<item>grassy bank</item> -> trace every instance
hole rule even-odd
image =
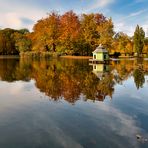
[[[93,57],[89,56],[75,56],[67,55],[65,56],[61,56],[59,57],[63,58],[76,59],[89,59]]]
[[[0,59],[6,59],[6,58],[10,59],[14,59],[19,58],[19,55],[0,55]]]
[[[59,54],[61,53],[51,52],[21,52],[20,55],[21,58],[27,58],[38,59],[43,58],[47,59],[45,58],[56,57],[66,58],[73,59],[89,59],[93,57],[89,56],[78,56],[64,55]]]
[[[45,52],[21,52],[20,55],[21,58],[30,58],[35,59],[46,58],[44,59],[48,58],[53,57],[57,57],[61,56],[57,53]]]

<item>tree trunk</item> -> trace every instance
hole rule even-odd
[[[53,52],[56,52],[56,46],[54,42],[53,45]]]

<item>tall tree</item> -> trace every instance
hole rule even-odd
[[[134,33],[134,46],[135,52],[136,52],[138,57],[141,56],[143,49],[144,45],[145,33],[142,27],[138,27],[140,26],[138,24],[137,26]]]
[[[90,55],[96,46],[97,44],[98,39],[99,41],[100,35],[97,30],[97,26],[98,26],[106,21],[106,18],[101,14],[97,13],[97,14],[92,13],[90,14],[82,14],[81,19],[81,35],[84,41],[83,44],[87,45],[85,46],[84,46],[87,51],[86,51],[88,56],[89,55]]]
[[[75,44],[76,43],[79,36],[80,27],[80,23],[78,17],[73,11],[68,11],[70,12],[67,12],[63,15],[61,16],[60,25],[60,29],[61,33],[60,37],[60,41],[65,48],[65,52],[69,54],[73,54],[73,51]]]
[[[3,30],[0,30],[0,54],[5,55],[9,55],[18,54],[18,51],[15,47],[15,40],[13,36],[16,31],[17,30],[9,29],[11,28],[7,28]]]
[[[33,43],[34,47],[33,45],[34,50],[48,51],[51,50],[56,51],[56,46],[58,41],[59,35],[60,16],[55,12],[53,12],[49,14],[47,18],[39,20],[34,26],[33,29],[34,31],[31,36]]]
[[[46,20],[47,26],[48,39],[47,37],[48,41],[47,40],[48,46],[49,44],[52,48],[52,51],[56,52],[54,51],[56,51],[56,47],[58,43],[58,39],[60,34],[59,26],[60,28],[60,17],[56,12],[52,12],[52,14],[51,12]]]
[[[99,25],[97,27],[98,34],[100,35],[100,40],[99,38],[98,43],[100,43],[107,47],[108,48],[110,48],[113,41],[113,37],[114,33],[113,28],[114,28],[113,23],[111,18],[107,20],[106,20]]]
[[[30,36],[31,38],[33,46],[32,49],[34,51],[40,51],[49,50],[45,47],[47,47],[45,34],[44,32],[45,24],[44,26],[45,22],[44,24],[45,20],[43,19],[39,20],[37,22],[33,27],[33,34],[32,32]]]

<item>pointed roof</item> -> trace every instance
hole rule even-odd
[[[92,52],[95,53],[101,53],[99,52],[103,53],[101,52],[105,53],[109,53],[108,52],[101,44]]]
[[[102,78],[104,74],[103,72],[92,71],[96,76],[97,78],[102,79]]]

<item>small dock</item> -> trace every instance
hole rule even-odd
[[[106,60],[102,60],[94,59],[90,58],[92,59],[89,59],[89,62],[92,64],[109,64],[110,60],[111,59]]]

